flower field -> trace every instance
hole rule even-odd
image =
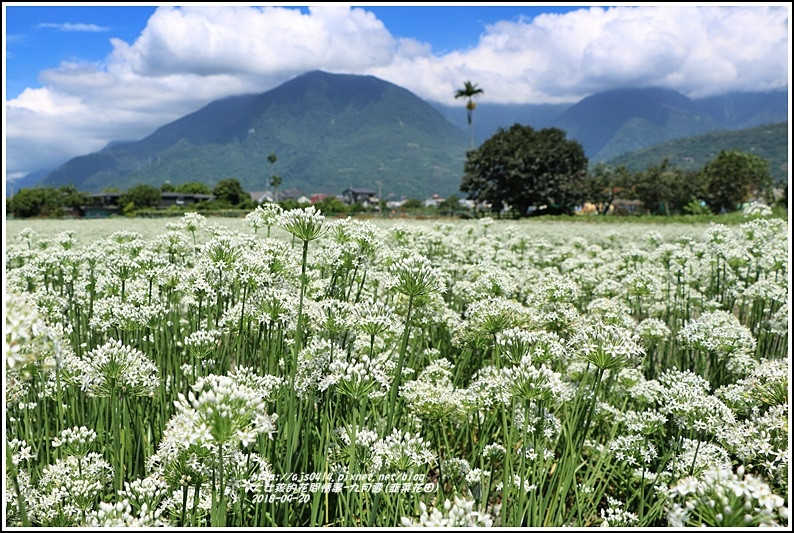
[[[789,246],[786,223],[752,211],[743,225],[689,227],[546,225],[491,220],[409,223],[326,218],[312,208],[285,211],[262,206],[244,218],[223,225],[191,212],[175,222],[149,221],[140,233],[132,221],[93,236],[68,223],[48,231],[16,227],[6,235],[6,526],[187,526],[191,527],[344,526],[630,526],[786,526],[789,521]]]

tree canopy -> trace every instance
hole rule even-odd
[[[213,191],[216,203],[228,203],[229,206],[234,206],[238,207],[247,206],[252,203],[250,195],[243,188],[239,180],[235,178],[227,178],[219,181],[216,185]]]
[[[473,200],[491,202],[493,210],[500,210],[508,204],[521,216],[532,213],[570,213],[585,199],[584,186],[588,162],[580,143],[566,139],[566,132],[557,128],[536,129],[515,123],[509,130],[500,129],[477,149],[468,152],[461,188]]]
[[[7,202],[7,211],[17,217],[23,218],[39,216],[58,216],[63,213],[63,208],[78,209],[86,202],[84,193],[78,192],[74,185],[68,185],[57,188],[40,186],[21,189]]]
[[[119,204],[124,212],[128,213],[132,211],[151,207],[155,207],[160,203],[161,197],[161,190],[156,187],[146,184],[140,184],[130,188],[119,197]]]
[[[723,151],[715,159],[704,166],[702,173],[705,191],[705,201],[714,213],[736,210],[739,205],[755,196],[766,196],[772,185],[772,180],[769,173],[769,166],[767,161],[753,154],[737,151]]]

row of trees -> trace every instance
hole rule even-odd
[[[689,171],[671,167],[667,161],[642,171],[633,172],[622,166],[611,167],[601,162],[588,170],[588,161],[580,143],[567,139],[564,131],[557,128],[535,129],[517,124],[506,130],[501,129],[478,148],[468,152],[461,187],[471,200],[490,203],[497,212],[509,207],[518,215],[571,213],[586,203],[593,203],[599,212],[607,213],[618,200],[638,200],[644,212],[654,214],[695,213],[706,209],[714,213],[734,211],[748,200],[759,197],[771,203],[772,184],[767,161],[755,155],[736,151],[724,151],[698,171]]]
[[[213,189],[201,182],[191,182],[175,185],[166,182],[159,188],[146,184],[138,184],[119,195],[118,204],[123,214],[130,214],[143,209],[155,208],[160,204],[162,192],[175,192],[183,194],[201,194],[215,196],[212,200],[202,202],[197,208],[209,210],[236,209],[253,209],[257,206],[236,178],[229,178],[219,181]],[[87,193],[78,191],[73,185],[60,187],[42,186],[20,189],[7,203],[7,212],[19,218],[36,217],[61,217],[69,211],[79,213],[82,206],[90,204]],[[115,188],[105,188],[103,192],[121,192]]]

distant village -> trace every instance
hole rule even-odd
[[[278,202],[293,201],[299,205],[308,205],[319,204],[331,196],[350,206],[357,205],[366,210],[380,210],[379,194],[374,190],[365,188],[346,188],[341,194],[333,196],[325,193],[316,193],[308,196],[296,189],[288,189],[278,192]],[[88,218],[101,218],[121,213],[119,202],[122,192],[101,192],[85,195],[89,202],[81,207],[82,215]],[[161,198],[157,209],[166,209],[186,207],[214,199],[214,195],[191,193],[161,192]],[[430,197],[418,202],[414,199],[412,207],[438,208],[446,199],[435,193]],[[251,199],[258,204],[269,202],[276,202],[276,196],[273,191],[250,191]],[[384,206],[386,210],[396,210],[405,206],[411,199],[404,198],[385,202]],[[467,210],[475,208],[475,201],[466,199],[458,199],[458,208]],[[483,204],[478,207],[488,208],[491,206]],[[73,217],[79,213],[70,213]]]

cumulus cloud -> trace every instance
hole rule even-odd
[[[545,14],[530,20],[501,21],[486,27],[473,48],[435,55],[428,43],[392,35],[382,22],[364,8],[320,4],[307,12],[277,7],[220,6],[159,7],[134,43],[111,38],[113,52],[101,63],[66,62],[39,75],[44,87],[27,90],[6,104],[7,172],[25,171],[60,163],[69,157],[97,150],[112,140],[140,138],[164,124],[223,96],[266,91],[307,70],[320,69],[332,72],[372,74],[402,86],[428,100],[457,105],[453,94],[468,79],[485,89],[480,101],[504,103],[544,103],[573,102],[595,92],[622,87],[665,87],[695,97],[745,90],[766,90],[788,86],[788,9],[783,7],[706,7],[686,6],[586,8],[562,14]]]
[[[60,31],[75,32],[106,32],[110,30],[110,28],[93,24],[79,23],[41,23],[36,26],[39,28],[49,28],[56,29]]]

